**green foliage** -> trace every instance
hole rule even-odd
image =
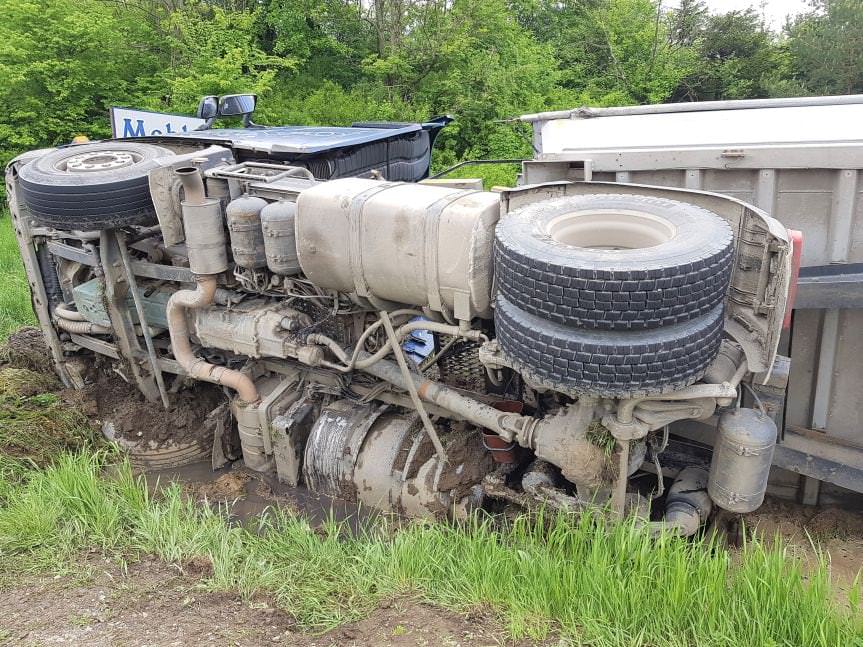
[[[77,450],[97,444],[97,435],[80,408],[62,399],[56,392],[61,386],[53,375],[38,373],[26,369],[5,367],[0,370],[0,507],[8,499],[15,485],[25,480],[33,468],[43,468],[53,463],[65,450]]]
[[[291,57],[269,55],[258,46],[253,36],[258,16],[256,12],[228,11],[217,6],[211,7],[203,3],[189,3],[182,10],[171,13],[162,24],[170,35],[171,51],[170,66],[156,74],[154,81],[166,95],[160,99],[171,109],[183,112],[192,112],[201,96],[209,94],[217,95],[244,92],[263,94],[270,90],[278,72],[293,70],[298,60]],[[159,97],[154,97],[146,106],[160,108],[154,102]]]
[[[858,0],[813,0],[813,10],[796,18],[788,27],[788,47],[794,76],[809,92],[828,94],[847,94],[863,92],[863,4]]]
[[[267,0],[259,13],[259,38],[263,49],[277,56],[286,56],[297,60],[304,73],[304,87],[315,87],[325,79],[342,86],[349,86],[356,82],[357,69],[364,58],[374,52],[375,36],[357,3],[343,0]]]
[[[10,485],[10,495],[0,507],[0,573],[10,578],[16,570],[64,566],[80,551],[95,546],[110,555],[153,554],[174,563],[205,559],[212,563],[212,575],[203,585],[219,590],[238,590],[246,596],[268,593],[306,629],[324,630],[367,614],[383,599],[403,593],[418,595],[431,602],[465,611],[482,605],[496,611],[513,637],[543,640],[552,632],[576,644],[671,647],[702,645],[744,647],[768,645],[823,647],[856,644],[863,619],[857,606],[845,611],[835,604],[825,559],[807,566],[783,550],[781,543],[749,543],[734,556],[709,540],[688,541],[667,535],[654,538],[633,522],[610,524],[597,514],[522,517],[501,528],[481,519],[450,525],[419,522],[401,525],[397,532],[384,518],[356,533],[334,522],[315,529],[305,520],[277,510],[245,527],[229,521],[226,511],[197,506],[174,484],[151,495],[143,479],[133,477],[127,464],[117,467],[112,478],[104,477],[105,455],[63,455],[53,467],[33,475],[25,484]],[[860,595],[855,586],[848,599]]]
[[[702,27],[694,42],[700,63],[681,83],[674,97],[681,100],[715,100],[753,98],[763,98],[769,96],[769,84],[776,74],[781,51],[774,43],[772,34],[767,30],[759,14],[753,8],[702,18]]]
[[[683,0],[679,4],[647,0],[244,0],[0,0],[0,106],[0,162],[26,149],[60,144],[80,133],[99,138],[108,135],[107,110],[112,104],[189,113],[202,95],[250,91],[260,95],[259,123],[345,124],[361,120],[421,120],[436,114],[453,114],[458,120],[438,140],[437,169],[464,159],[531,156],[525,131],[495,122],[521,113],[587,105],[605,105],[863,91],[863,5],[857,0],[813,0],[812,9],[790,21],[783,39],[765,27],[755,9],[710,14],[704,0]],[[483,175],[513,179],[513,173],[484,168]]]
[[[138,79],[148,79],[157,68],[157,58],[149,48],[147,30],[129,15],[120,14],[93,0],[0,0],[0,96],[3,113],[0,117],[0,138],[3,162],[13,154],[24,150],[66,142],[79,132],[101,137],[109,134],[107,111],[111,105],[124,102],[136,92]]]
[[[11,221],[7,211],[0,211],[0,283],[3,287],[0,291],[0,342],[4,341],[8,335],[22,326],[35,324],[35,317],[31,307],[29,287],[20,257],[17,243]]]

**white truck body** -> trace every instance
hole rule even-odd
[[[797,487],[796,473],[804,476],[801,493],[806,502],[817,500],[819,479],[863,492],[863,420],[859,403],[863,389],[863,282],[863,177],[863,96],[849,96],[584,109],[527,115],[520,119],[533,125],[536,159],[524,164],[521,184],[534,184],[562,180],[589,180],[705,190],[731,196],[761,208],[788,228],[803,232],[802,269],[792,328],[783,335],[778,352],[792,358],[786,399],[784,439],[776,451],[775,464],[795,473],[775,476],[775,487]]]

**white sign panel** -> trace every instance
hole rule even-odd
[[[132,138],[136,137],[180,134],[192,131],[204,124],[205,120],[193,117],[123,108],[113,107],[110,110],[113,138]]]

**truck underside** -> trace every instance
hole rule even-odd
[[[745,514],[762,503],[778,431],[768,394],[783,378],[777,351],[791,280],[791,245],[785,228],[758,208],[716,193],[591,182],[554,182],[493,193],[360,177],[318,181],[310,170],[271,160],[238,162],[229,146],[109,141],[21,155],[7,170],[8,196],[36,311],[58,373],[67,385],[81,388],[96,358],[129,379],[153,408],[175,409],[194,399],[208,402],[202,384],[217,385],[225,395],[213,401],[211,415],[224,415],[212,441],[217,454],[241,456],[248,469],[274,474],[284,483],[401,514],[428,517],[463,516],[480,507],[543,505],[573,510],[606,505],[617,514],[637,514],[653,528],[695,534],[716,507]],[[666,492],[662,477],[672,423],[694,420],[713,426],[713,441],[686,455],[674,452],[674,481]],[[660,496],[665,508],[648,513],[650,501]]]

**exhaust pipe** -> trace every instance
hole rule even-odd
[[[170,337],[175,358],[188,374],[195,379],[222,385],[237,391],[241,406],[256,404],[261,399],[251,379],[238,371],[215,365],[195,356],[192,350],[186,317],[187,311],[207,307],[213,304],[217,286],[217,275],[228,268],[226,242],[220,200],[206,197],[202,177],[198,169],[193,167],[184,167],[176,170],[184,189],[185,199],[181,204],[190,268],[196,279],[197,285],[196,290],[179,290],[169,298],[166,309]]]
[[[200,205],[204,203],[206,199],[205,190],[203,179],[198,168],[194,167],[182,167],[175,170],[175,174],[179,177],[181,183],[184,190],[184,197],[183,204]]]

